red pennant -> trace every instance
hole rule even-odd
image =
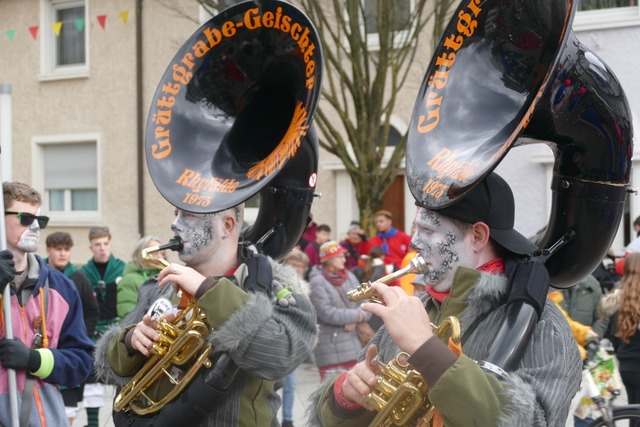
[[[39,26],[33,26],[28,28],[34,40],[38,39],[37,38],[38,30],[39,30]]]
[[[103,29],[105,29],[106,21],[107,16],[105,15],[100,15],[96,17],[100,25]]]

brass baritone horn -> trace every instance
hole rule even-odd
[[[427,269],[427,263],[421,255],[416,255],[407,266],[375,281],[382,283],[387,284],[407,274],[424,274]],[[372,302],[379,303],[384,305],[384,301],[379,296],[375,290],[371,286],[371,282],[366,282],[361,284],[355,289],[347,293],[349,299],[355,302],[368,299]]]
[[[408,354],[401,352],[394,359],[384,366],[383,371],[378,375],[375,387],[365,398],[365,402],[372,406],[378,413],[368,427],[414,426],[426,426],[430,424],[436,409],[428,400],[428,388],[424,379],[404,358],[409,358]],[[438,326],[431,325],[438,337],[442,337],[451,328],[451,338],[455,344],[459,344],[461,338],[459,321],[456,317],[450,316]]]

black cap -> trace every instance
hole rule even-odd
[[[490,229],[490,237],[497,243],[506,249],[517,254],[530,254],[538,249],[533,243],[513,228],[514,224],[515,206],[513,195],[509,186],[503,178],[492,171],[488,176],[454,204],[441,209],[433,209],[442,214],[472,224],[479,221],[486,223]]]

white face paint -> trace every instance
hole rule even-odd
[[[40,227],[37,220],[33,220],[35,221],[29,226],[25,230],[22,234],[16,246],[26,252],[30,253],[37,252],[40,235]],[[37,214],[35,215],[39,215],[39,209]]]
[[[183,240],[183,249],[179,253],[179,258],[186,264],[193,267],[205,262],[210,261],[212,256],[218,251],[221,243],[221,234],[218,229],[220,216],[219,213],[205,214],[196,214],[178,210],[177,216],[171,226],[173,232]]]
[[[40,226],[38,220],[34,220],[29,226],[22,226],[18,215],[5,215],[7,249],[28,253],[32,253],[37,251],[40,237]],[[13,201],[10,206],[5,208],[6,211],[24,212],[36,215],[40,215],[40,207],[37,205],[33,205],[26,202],[17,201]]]
[[[445,292],[451,288],[454,274],[459,266],[474,268],[473,261],[473,249],[467,245],[464,232],[450,219],[432,210],[418,208],[415,219],[415,233],[412,239],[412,245],[424,258],[428,266],[428,271],[424,275],[426,284],[433,286],[437,292]]]

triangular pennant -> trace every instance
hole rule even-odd
[[[100,25],[103,29],[105,29],[106,21],[107,16],[105,15],[100,15],[96,17]]]
[[[77,18],[74,20],[75,24],[75,25],[78,31],[82,31],[84,26],[85,21],[84,18]]]
[[[13,41],[16,31],[15,29],[13,30],[8,30],[7,29],[6,34],[10,41]]]
[[[123,11],[120,11],[120,15],[121,19],[125,25],[127,23],[128,15],[129,11],[127,10]]]
[[[51,24],[51,26],[56,36],[60,36],[60,34],[62,26],[62,21],[58,21]]]
[[[33,26],[28,28],[34,40],[38,39],[37,38],[38,30],[39,30],[39,26]]]

